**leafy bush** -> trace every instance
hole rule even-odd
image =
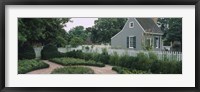
[[[181,74],[182,72],[182,62],[180,61],[162,61],[158,60],[154,62],[153,62],[151,67],[151,71],[152,73],[161,74]]]
[[[153,52],[149,52],[148,55],[149,55],[149,59],[154,61],[158,60],[158,56],[154,53]]]
[[[131,68],[135,66],[133,66],[135,62],[135,57],[131,56],[127,55],[129,54],[124,54],[124,55],[120,57],[120,66],[123,67]]]
[[[92,69],[85,67],[69,66],[62,68],[58,68],[52,71],[52,74],[94,74],[94,71]]]
[[[49,67],[49,65],[41,61],[37,60],[33,60],[35,59],[31,60],[19,60],[18,63],[18,74],[24,74],[31,71],[35,70]]]
[[[83,42],[84,42],[82,38],[78,37],[73,37],[70,42],[69,42],[72,47],[76,47],[83,44]]]
[[[67,52],[66,55],[67,57],[78,58],[83,59],[84,58],[83,53],[81,50],[72,50],[74,51]]]
[[[116,53],[118,52],[114,52],[114,54],[110,56],[109,63],[109,64],[114,65],[115,65],[119,66],[120,64],[120,58],[118,54]]]
[[[149,72],[138,70],[133,69],[133,70],[126,68],[118,67],[116,66],[111,69],[113,70],[120,74],[149,74],[151,72]]]
[[[106,66],[102,63],[93,61],[93,60],[86,61],[82,59],[68,58],[52,58],[54,59],[50,59],[50,61],[63,65],[82,65],[95,66],[103,67]]]
[[[148,59],[148,56],[141,52],[139,53],[138,53],[135,59],[135,61],[133,65],[132,63],[133,68],[137,70],[149,71],[151,67],[152,61]]]
[[[59,57],[63,57],[66,55],[63,53],[58,52],[57,47],[53,45],[47,45],[45,46],[44,46],[41,52],[41,58],[43,59],[47,59]]]
[[[32,46],[28,45],[22,45],[24,46],[19,46],[18,49],[18,59],[34,59],[36,55],[35,56],[35,52]]]
[[[105,64],[108,64],[109,60],[110,55],[109,57],[107,50],[108,49],[103,48],[102,51],[102,52],[99,57],[100,61],[101,62]]]

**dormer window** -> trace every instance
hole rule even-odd
[[[134,22],[130,22],[129,24],[129,28],[133,28],[134,26]]]

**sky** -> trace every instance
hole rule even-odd
[[[70,22],[66,23],[66,27],[63,28],[68,32],[71,28],[78,26],[83,26],[84,28],[91,27],[94,25],[94,21],[98,19],[99,18],[71,18],[70,20],[74,22]]]

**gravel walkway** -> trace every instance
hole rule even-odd
[[[44,60],[42,61],[48,64],[49,64],[49,68],[41,69],[32,71],[27,73],[28,74],[50,74],[54,69],[64,67],[63,65],[55,64],[57,63],[49,62],[48,60]],[[92,69],[93,71],[94,69],[94,73],[97,74],[118,74],[116,72],[112,70],[112,66],[108,65],[105,65],[105,67],[101,67],[89,66],[82,66],[84,67],[88,67]]]
[[[26,73],[28,74],[50,74],[54,69],[59,68],[64,66],[54,63],[47,61],[49,60],[44,60],[42,61],[50,65],[49,66],[48,68],[47,68],[36,70]]]

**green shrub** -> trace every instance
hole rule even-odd
[[[22,45],[24,46],[19,46],[18,49],[18,59],[34,59],[36,55],[35,56],[35,52],[32,46],[28,45]]]
[[[148,55],[149,55],[149,59],[153,61],[154,61],[158,60],[158,56],[154,53],[153,52],[149,52]]]
[[[93,60],[93,53],[83,53],[84,58],[83,59],[87,60],[85,61],[89,60]]]
[[[76,47],[83,44],[83,42],[84,42],[82,38],[78,37],[73,37],[69,43],[72,47]]]
[[[52,71],[52,74],[94,74],[94,71],[92,69],[85,67],[69,66],[61,68],[58,68]]]
[[[45,46],[44,46],[41,52],[41,58],[44,59],[48,59],[52,58],[61,57],[65,56],[64,52],[62,55],[60,52],[59,53],[56,46],[52,45],[47,45]]]
[[[152,61],[148,59],[148,56],[141,52],[139,54],[138,52],[136,59],[135,57],[135,61],[133,65],[134,69],[138,70],[149,71],[151,67]]]
[[[158,60],[154,62],[153,62],[151,67],[151,71],[152,73],[161,74],[181,74],[182,72],[182,62],[180,61],[164,61]]]
[[[116,53],[118,52],[114,52],[114,54],[110,56],[109,63],[109,64],[119,66],[120,64],[120,58],[118,54]]]
[[[31,60],[19,60],[18,63],[18,74],[24,74],[31,71],[35,70],[49,67],[49,65],[41,61],[37,60],[33,60],[35,59]]]
[[[92,60],[97,61],[95,62],[100,62],[100,55],[102,54],[97,53],[93,53],[92,56]]]
[[[105,64],[108,64],[110,56],[109,56],[106,48],[104,48],[103,47],[102,52],[99,57],[100,61],[101,62]]]
[[[118,67],[117,68],[116,66],[111,69],[113,70],[120,74],[149,74],[151,72],[141,71],[143,70],[138,70],[132,69],[134,70],[126,68]]]
[[[106,66],[102,63],[93,61],[93,60],[86,61],[83,59],[68,58],[67,58],[52,58],[54,59],[50,59],[50,61],[63,65],[83,65],[94,66],[103,67]]]
[[[120,66],[123,67],[131,68],[134,67],[135,59],[135,57],[131,56],[130,56],[127,54],[126,54],[120,57]]]
[[[77,58],[84,59],[83,52],[80,50],[72,50],[74,51],[67,52],[66,55],[68,57]]]

